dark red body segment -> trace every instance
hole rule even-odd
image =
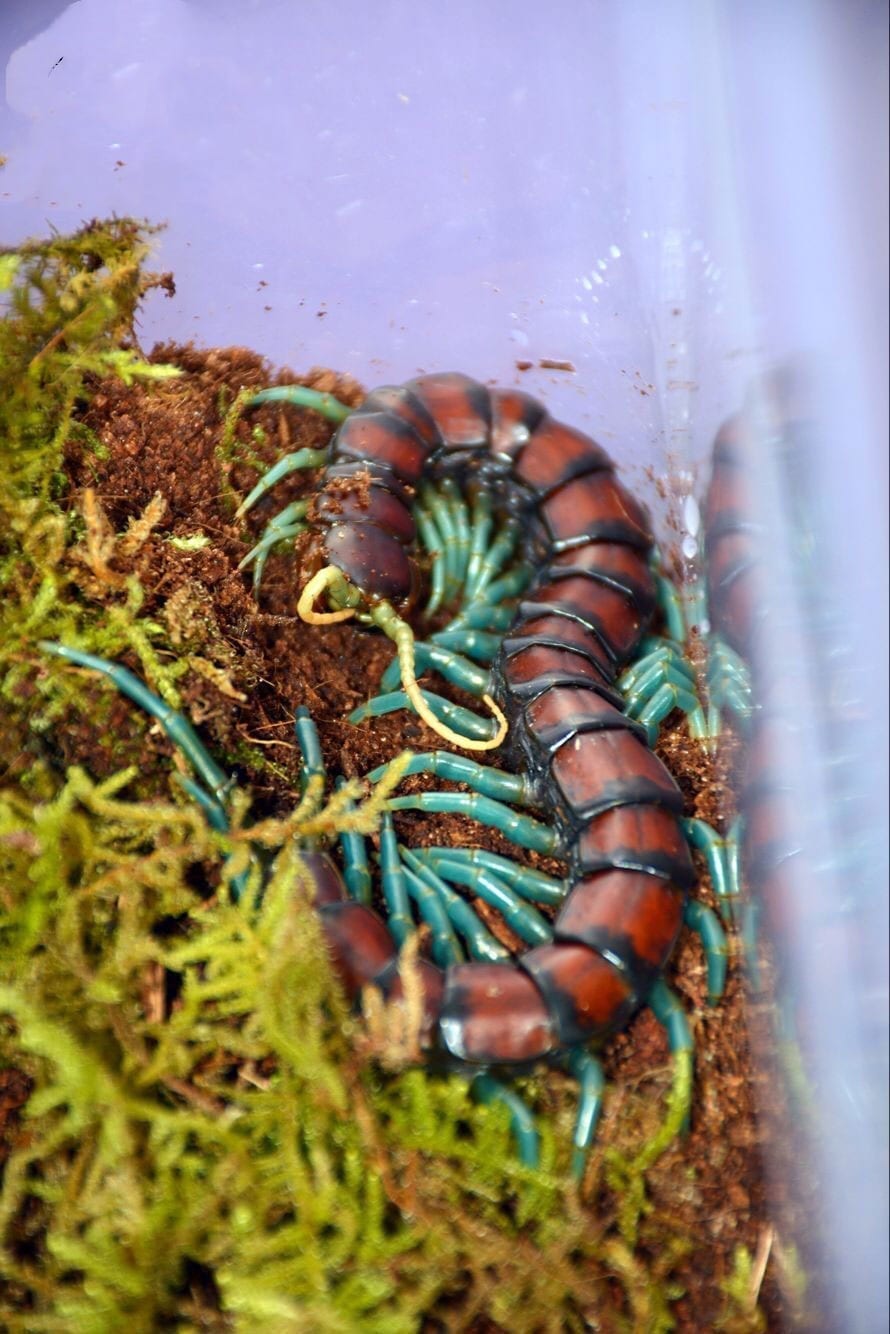
[[[377,390],[339,427],[315,515],[322,526],[325,553],[369,598],[408,602],[417,582],[409,508],[414,488],[447,472],[469,488],[485,488],[494,507],[519,519],[536,576],[504,640],[492,670],[492,690],[508,717],[514,759],[533,781],[570,867],[570,886],[554,929],[554,942],[528,951],[512,963],[467,963],[442,971],[422,962],[423,1041],[455,1060],[481,1066],[529,1063],[615,1031],[647,996],[673,950],[694,868],[678,819],[683,797],[667,770],[647,747],[642,729],[623,714],[614,678],[641,642],[655,605],[655,580],[649,563],[652,541],[647,513],[619,482],[607,452],[583,434],[552,420],[539,402],[516,390],[490,390],[463,375],[440,374]],[[371,910],[343,900],[326,869],[314,873],[326,937],[349,995],[372,982],[391,998],[405,995],[396,946],[383,922]],[[737,582],[738,529],[730,527],[724,574]],[[361,497],[343,504],[344,489]]]

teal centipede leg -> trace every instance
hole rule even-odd
[[[510,951],[497,940],[481,921],[471,906],[451,889],[435,871],[408,848],[400,848],[400,854],[408,868],[435,891],[443,905],[455,932],[465,941],[470,957],[478,961],[491,962],[507,962],[511,957]]]
[[[481,899],[497,909],[509,927],[524,941],[533,946],[552,943],[553,933],[550,923],[508,885],[490,871],[468,865],[460,861],[450,861],[444,857],[435,861],[436,871],[442,879],[467,886]]]
[[[684,818],[680,821],[687,841],[695,848],[704,853],[715,894],[724,920],[730,923],[733,919],[735,902],[738,890],[727,861],[727,839],[723,838],[704,820],[693,818]]]
[[[338,425],[354,411],[331,394],[300,385],[272,386],[259,391],[246,401],[244,408],[251,408],[272,402],[280,402],[288,405],[312,410]]]
[[[469,600],[479,578],[493,525],[493,513],[490,498],[485,490],[477,490],[473,500],[471,526],[471,539],[470,552],[465,580],[465,594]]]
[[[432,516],[443,541],[441,557],[444,567],[445,589],[445,599],[450,600],[458,595],[461,585],[458,576],[458,535],[449,506],[445,498],[430,485],[421,486],[420,496],[423,506]]]
[[[463,587],[466,579],[471,545],[471,533],[468,509],[462,494],[453,479],[447,478],[441,482],[441,491],[446,503],[449,507],[456,535],[455,552],[456,577],[459,589]]]
[[[674,1059],[674,1086],[680,1102],[686,1106],[682,1128],[685,1133],[688,1129],[692,1087],[692,1069],[694,1042],[685,1012],[680,1001],[661,977],[653,986],[648,999],[648,1003],[656,1018],[666,1031],[670,1048]]]
[[[429,642],[415,641],[414,649],[415,669],[418,674],[427,670],[434,670],[446,680],[478,697],[490,691],[490,673],[450,650]],[[381,675],[379,689],[384,692],[392,691],[402,678],[400,664],[397,655]]]
[[[435,614],[442,605],[445,595],[445,569],[443,557],[445,543],[432,516],[424,506],[417,504],[413,510],[413,515],[421,542],[430,557],[430,596],[423,615],[428,618]]]
[[[515,551],[519,534],[519,526],[515,519],[510,518],[504,523],[489,550],[483,553],[478,565],[476,578],[467,581],[466,594],[467,603],[478,600],[497,577]],[[490,597],[487,601],[497,601]]]
[[[656,572],[655,577],[656,590],[658,602],[664,616],[666,625],[670,638],[681,644],[685,642],[687,635],[687,629],[681,599],[673,582],[661,573]]]
[[[502,642],[500,636],[485,631],[468,629],[464,630],[449,627],[429,635],[428,642],[455,651],[483,665],[489,665],[497,656]]]
[[[391,814],[386,811],[381,822],[380,843],[380,860],[382,891],[387,908],[387,926],[400,948],[416,929],[410,908],[410,901],[403,868]]]
[[[740,859],[741,843],[744,831],[744,816],[738,816],[731,825],[725,838],[725,859],[727,868],[729,897],[726,902],[729,921],[734,920],[733,907],[741,901],[742,889],[742,877]]]
[[[672,669],[676,677],[681,679],[690,689],[694,689],[695,679],[691,666],[672,644],[663,642],[647,652],[640,655],[632,665],[623,672],[619,679],[619,687],[626,696],[637,690],[641,695],[651,693],[652,684],[662,684],[667,670]]]
[[[236,518],[241,518],[260,499],[281,480],[295,471],[318,468],[326,464],[328,457],[328,450],[303,448],[280,459],[263,475],[236,511]]]
[[[355,901],[370,906],[372,898],[372,882],[365,837],[354,831],[342,831],[337,835],[343,857],[343,878],[350,895]],[[340,779],[335,782],[336,790],[341,790],[346,780]]]
[[[547,854],[555,854],[559,844],[558,835],[553,829],[494,800],[475,793],[427,792],[409,796],[390,798],[388,805],[391,810],[409,809],[440,813],[455,813],[462,814],[499,830],[506,838],[520,846]]]
[[[517,1147],[520,1162],[526,1167],[538,1168],[540,1154],[539,1139],[530,1110],[519,1096],[486,1071],[475,1076],[470,1087],[472,1096],[484,1104],[500,1103],[509,1111],[511,1128]]]
[[[419,773],[429,773],[449,781],[465,783],[482,795],[519,805],[535,805],[535,795],[533,785],[524,775],[518,775],[482,765],[468,758],[443,751],[414,754],[403,772],[403,777]],[[366,776],[370,782],[378,782],[384,775],[388,766],[381,765]]]
[[[573,1137],[572,1175],[578,1183],[583,1178],[590,1146],[594,1138],[601,1114],[605,1084],[605,1077],[602,1065],[597,1057],[584,1049],[577,1049],[569,1053],[565,1062],[570,1072],[579,1082],[581,1090]]]
[[[421,693],[425,701],[438,720],[453,728],[462,735],[481,740],[490,740],[496,735],[496,725],[491,719],[481,718],[469,710],[454,704],[431,692],[424,689]],[[405,691],[398,691],[382,696],[376,696],[354,710],[347,718],[350,723],[357,724],[369,718],[403,710],[413,711],[413,706]]]
[[[201,808],[211,828],[220,833],[229,833],[230,825],[226,811],[217,799],[213,797],[196,781],[185,775],[177,774],[177,779],[184,790]],[[249,866],[232,878],[229,888],[230,900],[236,904],[240,901],[249,881],[250,871]],[[230,860],[227,856],[222,864],[224,865]]]
[[[415,902],[422,918],[431,930],[433,959],[442,969],[464,962],[465,956],[452,927],[444,906],[435,889],[403,864],[403,873],[408,894]]]
[[[169,740],[181,750],[215,800],[223,807],[234,781],[215,762],[184,715],[174,710],[156,695],[137,677],[124,666],[52,641],[40,641],[39,647],[44,651],[82,667],[97,671],[108,677],[124,695],[142,708],[160,724]]]
[[[687,899],[684,911],[684,922],[699,935],[704,949],[707,963],[708,987],[708,1005],[715,1006],[724,993],[728,962],[728,944],[726,935],[716,914],[704,904],[694,899]]]
[[[447,628],[449,632],[475,630],[501,632],[509,628],[515,616],[514,608],[504,606],[496,606],[482,602],[466,606],[452,619]]]
[[[707,721],[697,696],[680,686],[666,682],[655,693],[646,705],[636,716],[636,721],[646,728],[651,746],[657,740],[659,724],[675,710],[680,709],[686,714],[690,733],[695,739],[704,739],[707,735]]]
[[[534,577],[534,570],[530,567],[517,566],[490,584],[478,594],[479,601],[496,604],[517,596],[525,590]]]
[[[309,504],[308,500],[298,500],[288,506],[272,519],[264,531],[260,540],[237,566],[239,571],[247,567],[252,561],[256,561],[253,578],[254,588],[259,587],[267,558],[275,546],[296,536],[307,529],[307,524],[303,522]]]
[[[489,871],[511,886],[520,896],[528,901],[554,907],[562,906],[568,889],[568,881],[556,878],[521,864],[512,859],[477,848],[428,847],[417,850],[435,866],[442,862],[460,863],[471,867]],[[466,881],[469,887],[474,890],[475,882]]]

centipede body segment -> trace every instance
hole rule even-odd
[[[521,524],[526,559],[536,572],[500,647],[490,678],[509,725],[508,751],[514,768],[529,773],[541,808],[558,833],[556,851],[570,866],[570,886],[551,940],[510,961],[423,967],[427,1045],[473,1065],[522,1065],[606,1037],[624,1024],[662,973],[675,944],[694,871],[678,820],[683,801],[674,780],[647,746],[640,728],[623,713],[614,679],[639,645],[656,603],[650,559],[653,541],[646,512],[619,481],[610,458],[595,441],[551,419],[541,404],[521,392],[487,389],[463,375],[439,374],[373,392],[336,432],[314,510],[317,529],[315,564],[336,567],[369,605],[383,599],[408,609],[422,584],[413,543],[412,494],[426,480],[452,477],[464,489],[484,490],[497,510]],[[351,996],[369,984],[392,996],[399,988],[398,944],[372,908],[346,902],[319,902],[325,933],[340,977]],[[332,865],[325,865],[323,898],[329,893]]]

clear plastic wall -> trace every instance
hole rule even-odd
[[[694,574],[699,554],[699,512],[716,428],[746,402],[756,420],[749,471],[755,517],[769,553],[756,655],[782,742],[773,760],[784,797],[788,914],[774,1042],[782,1049],[790,1014],[808,1130],[792,1124],[772,1163],[794,1194],[796,1170],[820,1180],[822,1256],[834,1290],[837,1328],[868,1333],[887,1328],[887,9],[882,3],[853,2],[523,3],[236,0],[5,0],[0,19],[5,78],[2,137],[3,242],[117,212],[168,222],[156,259],[176,274],[175,299],[151,298],[140,335],[252,346],[280,365],[332,365],[372,385],[447,367],[529,389],[557,413],[602,440],[651,499]],[[757,414],[760,375],[788,362],[805,369],[809,428],[804,449],[776,450],[769,411]]]

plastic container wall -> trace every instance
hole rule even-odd
[[[790,941],[789,1004],[804,1020],[814,1133],[805,1168],[820,1171],[825,1257],[843,1330],[886,1329],[887,904],[886,889],[886,291],[886,9],[882,4],[555,3],[289,3],[285,0],[78,0],[7,0],[0,28],[6,78],[3,242],[114,212],[168,221],[156,261],[176,273],[176,298],[149,300],[140,336],[244,344],[298,370],[323,363],[375,384],[447,367],[530,389],[558,415],[599,437],[653,501],[694,564],[700,499],[715,431],[772,363],[803,357],[815,366],[814,429],[802,464],[817,577],[802,566],[788,499],[796,484],[761,435],[755,471],[755,502],[776,566],[760,672],[788,684],[779,709],[792,741],[781,761],[800,826],[787,831],[809,854],[794,892],[806,899],[809,928]],[[669,501],[654,492],[657,478],[670,478]],[[571,363],[573,371],[541,367],[541,360]],[[774,1172],[791,1170],[777,1152]]]

